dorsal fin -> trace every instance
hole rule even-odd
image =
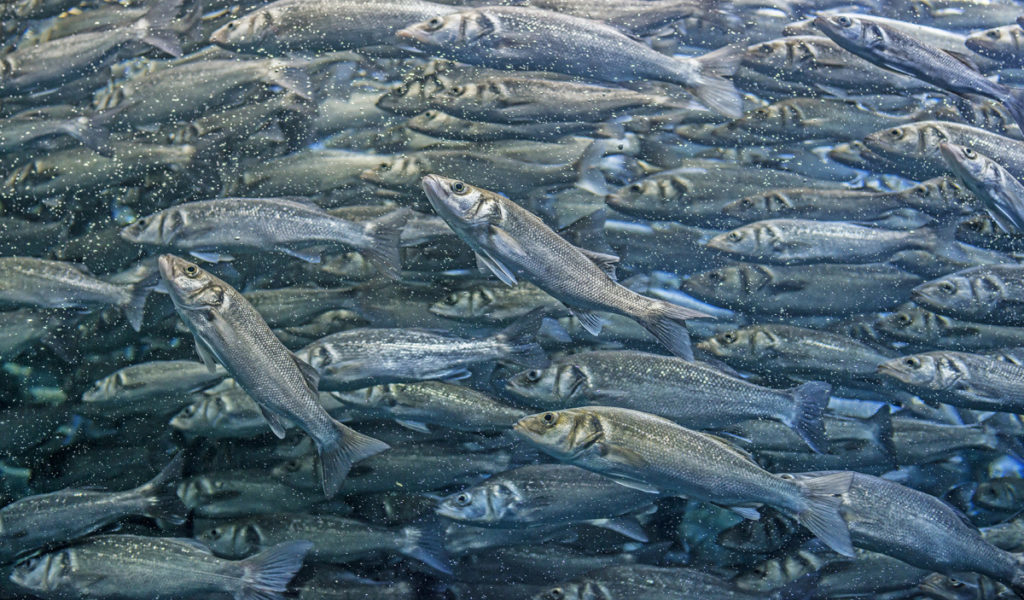
[[[614,281],[617,281],[616,267],[620,259],[617,256],[595,252],[581,248],[577,249],[586,256],[606,274]]]
[[[584,249],[610,255],[615,252],[608,243],[605,234],[606,210],[602,208],[582,217],[560,229],[558,233],[565,239],[575,246]]]

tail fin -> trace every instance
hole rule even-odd
[[[440,521],[429,518],[423,521],[402,528],[403,540],[399,552],[404,555],[417,560],[443,573],[451,574],[450,559],[443,545],[443,531]]]
[[[839,510],[843,500],[841,496],[849,490],[853,476],[853,472],[841,472],[802,481],[804,497],[807,504],[806,508],[796,516],[797,520],[837,553],[853,557],[854,553],[848,527]]]
[[[795,406],[791,422],[787,423],[807,444],[814,451],[820,453],[824,452],[828,442],[825,432],[822,416],[830,398],[831,386],[827,383],[816,381],[812,381],[801,385],[792,391],[792,395]]]
[[[103,118],[104,112],[91,118],[81,117],[67,121],[61,125],[60,129],[87,147],[106,157],[112,157],[113,153],[110,143],[110,134],[105,125],[107,119]]]
[[[121,307],[124,314],[134,331],[139,332],[143,321],[145,304],[149,294],[153,289],[143,283],[136,285],[130,287],[130,299]]]
[[[893,435],[892,414],[890,406],[887,404],[879,408],[879,410],[867,420],[868,423],[873,430],[877,441],[886,451],[892,457],[896,457],[896,449],[893,442]]]
[[[367,223],[364,230],[373,240],[371,246],[362,250],[367,258],[377,266],[384,274],[393,279],[398,280],[401,268],[400,241],[402,229],[411,216],[411,211],[403,209],[379,217]]]
[[[385,442],[358,432],[337,421],[332,421],[338,435],[326,442],[318,442],[317,450],[320,459],[323,490],[328,498],[335,497],[353,464],[361,460],[382,452],[390,448]]]
[[[177,494],[176,487],[169,485],[180,478],[184,464],[184,452],[179,452],[161,472],[150,481],[133,490],[145,503],[143,513],[150,518],[164,520],[177,525],[184,523],[187,517],[187,509],[183,504]]]
[[[742,104],[742,98],[732,82],[725,78],[733,75],[739,66],[742,56],[740,48],[733,46],[728,46],[701,56],[697,60],[700,66],[700,75],[699,82],[689,89],[701,102],[714,111],[731,118],[738,118],[743,115]]]
[[[710,317],[705,313],[662,301],[652,301],[650,308],[644,316],[631,315],[663,345],[674,354],[686,360],[693,360],[693,353],[689,334],[684,320],[696,318]]]
[[[1010,88],[1008,96],[1002,103],[1022,131],[1024,131],[1024,89],[1020,88]]]
[[[276,545],[241,562],[242,574],[240,578],[240,588],[233,593],[234,600],[283,600],[283,593],[287,591],[287,585],[302,566],[307,553],[313,548],[313,544],[307,541],[296,541]]]
[[[140,40],[174,57],[180,57],[182,53],[181,44],[177,34],[173,29],[173,23],[182,5],[182,0],[160,0],[135,24],[138,28]]]
[[[494,339],[508,346],[508,352],[507,359],[523,366],[541,368],[547,367],[550,361],[535,339],[548,311],[544,308],[537,308],[528,313],[497,334]]]
[[[1016,568],[1010,582],[1005,584],[1020,598],[1024,598],[1024,554],[1014,554],[1016,561]]]
[[[302,68],[309,63],[292,59],[292,61],[281,61],[275,66],[269,67],[264,79],[265,83],[278,86],[293,93],[306,100],[313,100],[312,86],[308,73]]]

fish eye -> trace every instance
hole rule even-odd
[[[769,117],[769,110],[761,108],[754,111],[755,116],[761,119],[765,119]]]
[[[459,297],[456,293],[451,293],[445,300],[446,304],[451,305],[457,305],[459,301]]]
[[[426,111],[424,114],[425,117],[430,118],[435,118],[433,117],[437,114],[433,111]]]
[[[723,279],[723,275],[717,271],[713,271],[706,274],[707,279],[713,282],[721,281]]]
[[[947,294],[953,294],[956,288],[955,285],[947,281],[943,281],[938,286],[939,290]]]
[[[559,599],[564,597],[563,589],[557,587],[550,590],[549,594],[550,598]]]
[[[728,234],[728,237],[730,241],[734,241],[735,242],[739,241],[743,238],[743,234],[741,232],[737,231],[733,231]]]
[[[903,360],[903,364],[908,367],[916,369],[921,367],[921,362],[918,358],[914,357],[908,357]]]
[[[297,461],[291,461],[285,464],[285,470],[288,472],[296,472],[300,470],[300,463]]]
[[[197,266],[190,264],[184,268],[185,274],[190,277],[194,277],[198,274],[199,270]]]
[[[738,337],[736,333],[731,331],[724,333],[721,337],[722,341],[727,344],[731,344],[737,341]]]
[[[471,498],[468,493],[463,492],[457,495],[455,499],[455,503],[460,506],[465,506],[469,504]]]
[[[852,21],[849,17],[845,16],[841,16],[837,18],[837,22],[840,26],[845,27],[849,27],[853,25]]]
[[[965,157],[969,159],[974,159],[977,157],[977,153],[970,148],[964,148],[963,152]]]
[[[632,192],[639,193],[643,191],[643,186],[640,184],[633,184],[629,186],[629,190]]]
[[[467,88],[462,85],[458,85],[450,89],[450,94],[454,96],[459,96],[465,93]]]
[[[890,136],[897,139],[901,138],[903,134],[901,129],[899,128],[895,128],[893,129],[892,129],[888,132]]]
[[[895,319],[898,325],[902,325],[904,326],[910,324],[912,320],[910,316],[904,313],[900,313],[896,315]]]
[[[226,26],[228,30],[233,30],[237,28],[237,23],[233,21],[229,22]]]
[[[442,17],[438,16],[439,17],[434,17],[427,21],[426,26],[427,31],[434,31],[438,30],[443,26],[444,22]]]
[[[998,39],[1000,36],[1000,32],[997,30],[991,30],[986,33],[986,35],[991,39]]]
[[[455,181],[451,186],[452,191],[456,194],[461,195],[465,195],[468,191],[468,186],[460,181]]]
[[[547,412],[542,417],[543,421],[547,424],[553,424],[557,418],[556,414],[552,412]]]
[[[541,378],[541,371],[537,369],[533,369],[528,371],[527,371],[525,375],[528,381],[533,382],[538,382]]]
[[[759,51],[763,54],[767,55],[768,54],[772,54],[774,50],[772,46],[768,44],[765,44],[760,47]]]
[[[222,532],[220,528],[216,527],[211,530],[210,531],[210,535],[214,537],[220,537]]]

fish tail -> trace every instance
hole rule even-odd
[[[313,548],[313,544],[307,541],[294,541],[276,545],[241,562],[242,574],[240,578],[240,588],[233,593],[234,600],[283,600],[283,593],[287,591],[287,585],[302,566],[307,553]]]
[[[313,87],[308,74],[304,67],[309,63],[293,59],[293,61],[281,61],[280,66],[269,70],[265,75],[265,83],[279,86],[306,100],[313,100]]]
[[[403,540],[399,553],[419,561],[443,573],[451,574],[450,559],[443,545],[443,535],[440,522],[434,519],[428,519],[402,528]]]
[[[81,120],[77,119],[71,120],[61,126],[61,130],[78,141],[83,145],[106,157],[112,157],[113,153],[110,144],[110,134],[105,124],[105,120],[102,113],[89,119]]]
[[[1015,553],[1016,565],[1012,578],[1006,585],[1020,598],[1024,598],[1024,554],[1019,553]]]
[[[808,445],[815,452],[822,453],[827,446],[824,424],[822,416],[830,398],[831,388],[829,384],[818,381],[813,381],[802,384],[791,391],[794,403],[794,415],[789,425]]]
[[[1024,131],[1024,88],[1010,88],[1007,98],[1002,103],[1022,131]]]
[[[710,316],[705,313],[662,301],[652,301],[651,307],[644,316],[634,317],[638,322],[653,335],[668,349],[674,354],[686,360],[694,360],[689,332],[686,327],[685,320],[697,318],[705,318]]]
[[[519,319],[498,333],[496,338],[508,347],[509,355],[505,358],[522,366],[540,368],[548,366],[549,360],[546,354],[535,339],[544,319],[548,312],[546,308],[536,308]]]
[[[365,231],[372,239],[371,245],[363,250],[367,258],[387,276],[393,279],[399,279],[401,267],[400,240],[402,229],[411,216],[410,211],[403,209],[379,217],[366,224]]]
[[[854,554],[848,526],[839,511],[842,501],[841,495],[848,491],[852,482],[853,472],[840,472],[807,480],[802,483],[805,504],[805,508],[796,515],[798,522],[812,532],[823,542],[838,553],[848,557]]]
[[[886,451],[891,456],[896,457],[896,449],[893,440],[893,434],[892,415],[890,406],[886,404],[879,408],[879,410],[867,420],[873,431],[878,442]]]
[[[177,33],[173,30],[172,23],[176,18],[184,0],[160,0],[139,20],[146,25],[140,29],[139,39],[143,42],[152,46],[163,52],[175,57],[180,57],[182,53],[181,43]]]
[[[337,434],[328,441],[324,442],[317,442],[317,449],[321,465],[322,485],[326,496],[330,498],[336,495],[354,463],[389,449],[389,445],[382,441],[360,433],[337,421],[331,420]]]
[[[727,46],[706,54],[696,59],[699,66],[699,72],[697,83],[689,88],[690,92],[709,108],[714,111],[731,118],[738,118],[743,115],[742,104],[742,98],[733,83],[725,77],[732,77],[739,66],[742,57],[742,53],[739,47]]]
[[[143,513],[150,518],[164,520],[176,525],[184,523],[187,517],[187,509],[182,503],[177,494],[176,487],[169,485],[180,478],[184,464],[184,452],[179,452],[152,480],[135,489],[134,493],[144,501]]]
[[[128,301],[121,307],[124,314],[133,330],[137,332],[141,330],[142,323],[144,316],[144,310],[146,301],[152,289],[150,286],[143,282],[130,287],[130,295]]]

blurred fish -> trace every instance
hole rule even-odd
[[[239,600],[280,599],[294,573],[300,569],[311,544],[303,541],[281,544],[242,561],[229,561],[215,558],[204,545],[187,539],[148,537],[129,535],[95,536],[73,547],[32,558],[16,567],[10,580],[28,591],[46,596],[77,596],[143,598],[162,596],[195,596],[203,594],[230,594]],[[111,570],[111,560],[118,568]]]
[[[976,152],[971,148],[942,143],[940,149],[950,168],[954,173],[982,202],[990,216],[1004,233],[1024,233],[1024,185],[992,159]]]
[[[740,54],[731,48],[694,59],[676,59],[667,57],[632,39],[613,27],[597,21],[529,7],[486,7],[444,15],[439,15],[399,31],[396,36],[447,58],[499,68],[546,70],[611,82],[629,82],[641,78],[663,81],[683,86],[711,109],[732,116],[740,116],[740,99],[734,85],[723,77],[731,75],[738,65]]]

